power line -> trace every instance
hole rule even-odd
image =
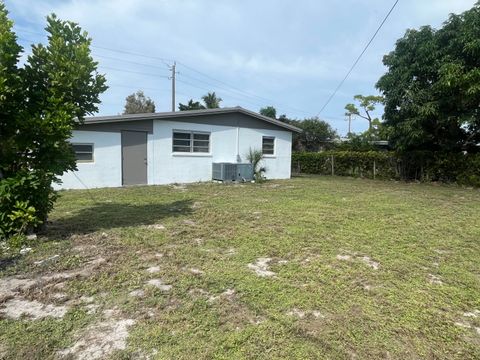
[[[167,61],[173,62],[174,60],[161,57],[152,56],[130,51],[118,49],[114,49],[112,48],[94,45],[89,45],[93,48],[95,48],[109,51],[114,52],[135,56],[159,60],[163,62],[169,62]],[[37,32],[21,29],[16,28],[16,31],[32,34],[37,35],[44,37],[48,35]],[[24,39],[22,40],[26,41],[30,41],[32,40]],[[165,65],[169,65],[168,63]]]
[[[226,87],[215,84],[203,80],[184,73],[182,71],[181,75],[192,79],[192,80],[200,82],[207,85],[221,88],[222,90],[242,96],[242,98],[236,97],[229,94],[229,97],[252,104],[256,106],[261,106],[265,104],[256,102],[255,103],[246,99],[255,98],[255,96],[242,94],[241,92],[236,90],[232,90]],[[98,54],[96,52],[92,52],[92,55],[102,57],[107,59],[116,60],[143,66],[149,66],[157,68],[164,68],[157,66],[136,62],[112,57]],[[161,75],[146,73],[115,68],[103,65],[99,65],[100,68],[110,69],[110,70],[144,75],[166,77]],[[178,79],[176,80],[188,85],[200,89],[207,91],[211,91],[213,89],[199,86],[183,80]],[[16,37],[20,40],[33,43],[33,40],[20,37]],[[190,69],[196,70],[188,66],[189,70]],[[43,35],[39,33],[35,33],[39,35]],[[188,65],[182,64],[186,67]],[[205,77],[209,75],[204,74]],[[35,32],[31,32],[28,33],[33,33]]]
[[[124,72],[130,73],[143,75],[150,76],[154,76],[162,78],[170,78],[168,77],[170,76],[151,73],[140,72],[127,70],[123,69],[120,69],[112,67],[101,65],[99,65],[99,68],[102,68],[111,70],[115,71]]]
[[[284,105],[283,107],[292,109],[292,110],[306,114],[306,112],[302,110],[286,105],[280,103],[271,99],[270,99],[256,95],[240,89],[240,88],[230,85],[227,83],[221,80],[215,78],[194,68],[187,65],[181,62],[177,62],[186,68],[214,81],[225,85],[233,89],[241,95],[246,96],[253,98],[257,98],[268,103],[271,103],[275,105]]]
[[[353,64],[342,80],[328,99],[317,114],[318,117],[328,105],[333,98],[349,76],[362,57],[373,41],[395,8],[399,1],[400,0],[396,0],[388,12],[371,38]]]
[[[243,96],[243,98],[239,98],[231,95],[228,96],[247,102],[250,102],[244,99],[248,99],[250,98],[246,96],[241,94],[238,94],[232,90],[222,86],[208,82],[198,78],[188,75],[182,72],[178,74],[181,76],[184,76],[198,82],[214,87],[213,91],[217,88],[227,92],[236,94],[237,95]],[[261,106],[265,104],[262,103],[256,102],[258,103],[253,103],[257,106]],[[210,89],[202,88],[208,91],[212,91],[211,87]],[[179,81],[192,85],[191,83],[188,83],[184,81],[179,80]]]
[[[196,85],[186,81],[179,79],[177,79],[177,81],[187,85],[193,87],[206,91],[211,91],[211,89]],[[248,100],[241,98],[235,96],[229,95],[229,98],[236,99],[250,104],[256,106],[262,106],[262,104],[260,103],[256,103],[250,100]]]
[[[224,90],[242,97],[240,98],[230,95],[228,96],[242,101],[259,106],[266,105],[262,102],[270,103],[281,108],[295,110],[293,111],[309,115],[304,110],[298,109],[293,107],[243,90],[235,86],[229,84],[221,80],[217,79],[182,62],[176,62],[179,64],[188,69],[225,86],[222,86],[196,78],[187,74],[181,73],[181,75],[188,77],[195,81],[201,82],[208,85],[218,87]],[[135,56],[158,60],[162,61],[167,67],[172,66],[166,62],[168,61],[174,61],[169,59],[129,51],[110,48],[101,46],[91,45],[92,48],[100,49]],[[105,58],[143,66],[158,68],[163,68],[158,66],[107,56],[92,52],[92,55]],[[99,66],[101,67],[115,71],[120,71],[143,75],[156,76],[164,78],[169,76],[120,69],[101,65]],[[33,34],[45,37],[46,34],[16,28],[17,31]],[[207,91],[211,91],[211,89],[203,88],[184,81],[184,83]],[[35,41],[17,36],[18,39],[29,42],[34,43]],[[246,99],[251,99],[257,101],[255,102],[244,100]]]
[[[109,56],[99,54],[95,52],[92,52],[92,55],[103,58],[112,60],[119,61],[132,64],[149,67],[165,70],[165,67],[160,66],[156,65],[141,63],[134,61],[127,60]]]

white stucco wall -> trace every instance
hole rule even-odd
[[[284,179],[290,177],[291,163],[291,143],[292,135],[290,131],[243,128],[238,128],[238,145],[237,141],[237,128],[229,126],[214,126],[206,124],[200,124],[160,120],[153,120],[153,134],[147,134],[147,154],[148,158],[147,173],[148,184],[165,184],[210,181],[212,176],[212,162],[237,162],[237,147],[241,162],[247,162],[246,156],[250,148],[255,149],[261,149],[263,136],[275,136],[275,155],[264,157],[263,164],[267,170],[265,176],[270,179]],[[63,183],[56,189],[77,189],[122,186],[121,132],[84,131],[75,130],[71,142],[76,143],[94,143],[94,161],[87,163],[77,163],[78,170],[75,174],[68,172],[62,176]],[[210,154],[172,153],[172,136],[173,130],[182,130],[210,132]]]
[[[94,143],[94,161],[86,163],[81,162],[77,164],[78,171],[74,172],[67,172],[61,177],[62,185],[54,185],[58,189],[79,189],[105,187],[113,187],[122,186],[121,179],[121,133],[109,132],[86,131],[74,130],[71,143]]]
[[[228,126],[216,126],[172,121],[156,120],[153,125],[154,131],[153,142],[155,162],[153,180],[155,184],[183,183],[203,181],[210,181],[212,174],[212,162],[237,162],[237,128]],[[241,162],[247,162],[246,156],[250,148],[262,149],[262,136],[275,136],[275,155],[264,158],[264,164],[267,168],[266,177],[272,179],[290,178],[291,146],[291,131],[239,128],[239,135],[238,152]],[[210,132],[210,154],[172,153],[172,136],[173,130],[184,130]]]

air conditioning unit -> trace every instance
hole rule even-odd
[[[253,168],[252,164],[246,163],[212,163],[212,176],[213,180],[226,181],[251,181],[253,178]]]
[[[238,163],[237,166],[237,181],[252,181],[253,179],[254,172],[253,165],[250,163]]]

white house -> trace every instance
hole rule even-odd
[[[72,144],[76,154],[78,171],[65,173],[61,178],[62,182],[57,188],[70,189],[109,187],[119,187],[125,185],[186,183],[212,180],[212,163],[221,162],[245,162],[249,149],[261,149],[264,155],[263,164],[266,168],[265,176],[270,179],[290,179],[291,162],[292,132],[300,132],[298,128],[239,107],[227,108],[143,114],[107,116],[86,118],[83,124],[73,131]]]

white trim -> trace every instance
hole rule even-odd
[[[172,152],[172,154],[171,155],[175,157],[181,156],[182,157],[211,157],[214,156],[210,153],[203,153],[197,152],[199,153],[181,152]]]

